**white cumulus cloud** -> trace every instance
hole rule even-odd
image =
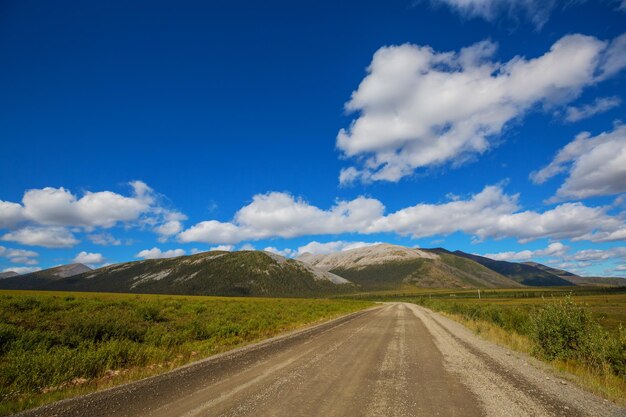
[[[40,246],[50,248],[57,248],[72,247],[80,243],[68,229],[61,227],[42,227],[28,226],[17,230],[6,233],[0,237],[0,240],[20,243],[24,245],[35,246]]]
[[[72,262],[85,264],[90,265],[95,265],[104,263],[105,259],[103,255],[99,253],[91,253],[84,251],[82,251],[76,255]]]
[[[153,229],[156,233],[160,235],[159,241],[164,242],[169,238],[179,233],[183,228],[182,222],[187,219],[187,216],[179,212],[165,209],[160,209],[159,212],[163,218],[163,223],[159,224]]]
[[[175,249],[163,251],[156,247],[154,247],[151,249],[142,250],[134,256],[138,258],[149,259],[156,259],[176,257],[185,255],[186,252],[182,249]]]
[[[380,48],[374,55],[366,76],[346,104],[347,111],[359,113],[347,129],[340,130],[337,137],[337,147],[346,157],[356,159],[358,165],[346,168],[340,173],[340,181],[345,184],[355,181],[396,181],[420,168],[451,163],[459,164],[489,150],[508,123],[521,117],[531,109],[539,106],[548,107],[568,102],[577,97],[583,89],[613,75],[625,66],[626,46],[621,37],[610,43],[588,36],[573,34],[559,39],[544,55],[530,59],[518,56],[503,64],[493,59],[497,46],[489,41],[483,41],[456,52],[437,52],[430,47],[408,44]]]
[[[182,225],[180,221],[175,220],[171,220],[155,228],[155,231],[159,234],[163,236],[170,236],[174,235],[178,233],[182,230]]]
[[[327,254],[337,252],[379,244],[383,242],[344,241],[334,241],[322,243],[315,241],[308,242],[308,244],[301,246],[296,250],[297,256],[299,256],[305,253],[318,254]]]
[[[276,254],[285,257],[291,257],[294,253],[293,249],[288,248],[282,249],[282,250],[275,247],[270,246],[263,249],[263,251],[264,251]]]
[[[252,203],[240,209],[236,214],[233,222],[220,222],[215,220],[203,221],[180,233],[178,237],[181,242],[201,242],[217,244],[235,244],[245,240],[256,240],[272,237],[281,237],[288,238],[305,235],[319,234],[340,233],[358,229],[366,228],[373,219],[380,217],[384,208],[381,202],[370,198],[360,197],[350,201],[340,201],[329,210],[323,210],[310,204],[287,193],[274,192],[266,194],[260,194],[253,197]]]
[[[333,235],[345,233],[371,234],[376,233],[391,233],[418,238],[433,236],[443,236],[458,232],[469,234],[481,239],[512,237],[524,242],[542,238],[603,241],[618,240],[626,231],[626,225],[621,217],[608,214],[611,207],[590,207],[580,203],[566,203],[544,211],[520,210],[518,195],[507,195],[500,186],[487,186],[480,192],[465,199],[459,198],[445,203],[435,204],[420,203],[385,215],[385,206],[377,199],[360,197],[350,201],[339,201],[327,211],[288,194],[275,192],[255,196],[250,204],[241,208],[230,222],[211,220],[201,222],[180,233],[177,238],[183,242],[201,242],[215,244],[236,244],[242,241],[258,240],[277,237],[287,238],[315,235]]]
[[[132,192],[128,197],[111,191],[87,192],[79,197],[63,187],[58,188],[50,187],[27,190],[24,194],[21,203],[0,201],[0,229],[9,229],[2,239],[20,242],[24,244],[51,247],[63,247],[72,246],[78,243],[69,229],[91,232],[98,228],[108,229],[120,224],[127,226],[149,227],[163,237],[174,235],[182,230],[181,222],[187,218],[181,213],[162,206],[162,197],[146,184],[140,181],[129,182]],[[121,242],[108,234],[94,233],[88,237],[97,244],[115,245]]]
[[[86,192],[84,196],[78,198],[64,188],[56,188],[48,187],[41,189],[34,189],[26,191],[22,200],[25,218],[42,225],[53,226],[69,226],[102,227],[109,228],[120,222],[135,220],[150,207],[152,200],[149,190],[136,182],[132,184],[134,192],[132,196],[128,197],[108,191],[98,192]]]
[[[20,223],[25,220],[25,217],[23,208],[20,204],[6,201],[0,201],[0,229],[4,229],[12,227],[15,225]]]
[[[605,132],[593,137],[587,132],[579,134],[575,139],[560,150],[550,164],[538,171],[531,173],[530,178],[535,184],[541,184],[552,177],[561,173],[567,173],[567,177],[556,193],[556,199],[565,199],[570,198],[581,199],[596,196],[617,194],[626,192],[626,125],[618,125],[613,131]]]
[[[209,248],[209,251],[225,251],[230,252],[234,250],[234,245],[217,245]]]

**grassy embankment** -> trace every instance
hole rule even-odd
[[[484,338],[547,361],[560,371],[565,371],[575,376],[578,383],[596,393],[626,406],[626,328],[626,289],[611,289],[585,288],[576,290],[555,288],[528,290],[490,290],[481,292],[481,300],[476,291],[423,293],[418,295],[391,298],[415,303],[443,313],[468,327]]]
[[[364,308],[372,304],[368,301],[292,299],[235,298],[54,292],[18,291],[0,291],[0,416],[35,406],[163,372],[186,363],[310,324]]]

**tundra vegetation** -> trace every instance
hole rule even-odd
[[[17,291],[0,291],[0,416],[49,402],[163,372],[186,363],[310,324],[364,308],[372,304],[368,301],[315,299],[242,298],[88,293]]]

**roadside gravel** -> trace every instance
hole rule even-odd
[[[477,336],[467,328],[454,321],[420,306],[408,304],[413,313],[425,324],[443,355],[446,369],[456,375],[478,398],[486,414],[490,416],[565,416],[569,417],[586,416],[609,417],[626,416],[626,410],[583,390],[559,377],[544,364],[527,355],[498,346]]]

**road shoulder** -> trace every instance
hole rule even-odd
[[[479,337],[461,324],[423,307],[409,304],[414,314],[423,321],[444,357],[446,368],[460,378],[480,400],[488,415],[501,416],[541,415],[552,416],[626,416],[626,410],[588,392],[562,379],[541,362],[524,354],[499,346]]]

